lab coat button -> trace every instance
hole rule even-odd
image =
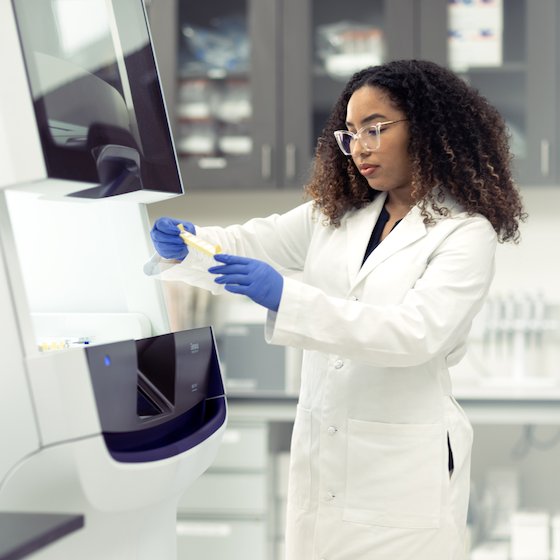
[[[332,493],[328,492],[325,494],[325,498],[327,501],[331,501],[334,497],[334,495]]]
[[[337,431],[336,428],[331,426],[327,430],[328,435],[333,436],[336,432]]]
[[[358,298],[355,296],[349,296],[349,301],[358,301]]]
[[[335,369],[339,369],[343,367],[343,361],[339,360],[334,364]]]

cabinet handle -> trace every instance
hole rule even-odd
[[[296,147],[294,143],[290,143],[286,145],[286,178],[289,180],[294,180],[296,176]]]
[[[549,152],[550,144],[548,140],[542,138],[541,143],[541,173],[543,177],[549,177]]]
[[[261,151],[261,173],[263,179],[270,179],[272,175],[272,149],[270,144],[263,144]]]

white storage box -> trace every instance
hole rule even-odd
[[[471,553],[470,560],[509,560],[509,543],[501,541],[491,542],[484,543],[476,547]]]
[[[240,514],[253,515],[264,515],[267,511],[267,482],[265,473],[235,473],[213,472],[209,471],[205,473],[193,483],[181,497],[178,507],[178,513],[184,515],[202,515],[207,514],[230,515]]]
[[[180,520],[177,524],[177,560],[215,560],[219,559],[236,560],[261,560],[266,557],[266,522],[262,520]]]
[[[548,513],[541,511],[516,511],[511,518],[511,560],[549,560],[550,550],[550,517]]]
[[[551,547],[551,560],[560,560],[560,514],[555,514],[551,520]]]
[[[224,433],[221,444],[216,457],[212,464],[211,469],[246,470],[256,470],[261,471],[266,470],[268,458],[268,437],[267,426],[263,424],[246,425],[238,424],[229,424]]]

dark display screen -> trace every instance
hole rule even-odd
[[[13,0],[49,177],[89,183],[77,196],[99,198],[143,189],[181,194],[182,189],[148,31],[142,0]]]

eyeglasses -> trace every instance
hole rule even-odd
[[[364,149],[369,152],[379,149],[380,145],[380,132],[382,127],[399,122],[407,121],[409,119],[402,119],[393,121],[381,122],[374,124],[365,126],[356,133],[346,130],[338,130],[333,133],[341,150],[345,155],[350,156],[356,140],[360,140]]]

